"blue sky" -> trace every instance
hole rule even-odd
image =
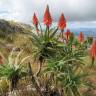
[[[58,20],[59,17],[62,12],[64,13],[67,20],[68,22],[72,21],[71,22],[69,25],[70,26],[77,25],[78,28],[79,24],[80,26],[87,26],[92,27],[92,24],[94,25],[93,27],[96,26],[96,12],[94,12],[96,8],[96,0],[0,0],[0,18],[11,20],[14,20],[27,23],[30,23],[31,21],[32,16],[35,11],[37,15],[40,20],[41,21],[42,21],[42,17],[43,17],[44,10],[47,4],[49,4],[50,8],[50,11],[54,22]],[[81,24],[80,22],[84,22],[82,23],[84,25],[80,25]],[[71,23],[74,22],[74,23],[75,24]],[[90,21],[90,25],[89,23]]]

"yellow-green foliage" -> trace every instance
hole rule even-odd
[[[0,93],[3,93],[8,91],[9,86],[8,81],[4,78],[3,77],[0,81]]]

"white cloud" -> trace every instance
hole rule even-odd
[[[36,12],[36,13],[40,20],[42,20],[43,15],[44,11],[45,8],[47,4],[49,4],[51,13],[53,18],[54,18],[56,21],[59,16],[61,12],[64,12],[65,16],[66,16],[67,20],[80,21],[89,21],[96,20],[96,13],[94,12],[96,7],[96,0],[0,0],[0,17],[3,18],[8,19],[12,19],[24,22],[31,22],[31,18],[34,12]]]

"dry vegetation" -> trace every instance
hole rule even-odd
[[[30,33],[29,29],[24,28],[25,25],[21,25],[23,26],[23,30],[21,26],[16,23],[15,22],[15,26],[14,23],[14,22],[9,23],[13,26],[13,24],[18,30],[20,29],[20,31],[23,31],[21,32],[19,32],[12,33],[5,35],[5,33],[2,35],[5,37],[1,37],[0,40],[0,51],[4,56],[4,57],[8,58],[9,55],[13,48],[14,48],[15,52],[17,53],[21,51],[22,49],[23,51],[23,52],[20,58],[19,59],[27,56],[31,56],[32,57],[28,59],[28,61],[24,62],[25,66],[27,67],[29,67],[25,65],[28,64],[29,61],[31,62],[31,66],[34,74],[35,73],[36,73],[38,69],[39,65],[35,62],[35,64],[33,60],[33,56],[32,54],[34,46],[33,45],[31,41],[28,36],[25,35],[26,32],[29,32]],[[0,84],[0,88],[2,89],[1,92],[4,95],[0,95],[1,96],[7,96],[4,93],[7,93],[8,96],[37,96],[36,91],[36,89],[34,89],[34,83],[33,85],[30,79],[30,76],[26,76],[28,77],[22,77],[24,78],[20,79],[17,85],[17,89],[12,93],[8,93],[9,87],[9,81],[8,81],[4,78],[2,79],[1,77]],[[95,61],[95,65],[94,67],[90,69],[90,66],[89,68],[91,61],[91,60],[89,56],[83,58],[86,65],[83,70],[86,72],[91,73],[93,74],[90,76],[85,78],[90,82],[91,86],[90,84],[91,87],[82,87],[80,88],[80,92],[83,93],[83,96],[96,96],[96,88],[92,86],[96,85],[96,74],[94,75],[93,73],[96,73],[96,62]],[[39,86],[43,86],[46,85],[46,80],[47,82],[49,77],[48,74],[46,76],[45,74],[41,75],[42,74],[42,72],[38,78],[38,81],[39,79],[41,85]],[[45,68],[47,63],[46,62],[43,66],[42,71]],[[27,25],[26,24],[27,28],[29,28],[31,27],[27,27],[29,26]],[[18,25],[20,27],[19,29],[18,29]],[[8,31],[10,29],[6,30]],[[58,95],[53,95],[56,96]],[[8,25],[6,26],[8,27]],[[32,89],[33,87],[33,91]],[[49,96],[48,94],[47,96]],[[4,33],[4,30],[3,31]],[[59,89],[59,86],[58,87]],[[11,95],[8,95],[9,94]]]

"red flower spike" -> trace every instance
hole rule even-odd
[[[34,14],[32,20],[33,25],[37,26],[38,24],[38,19],[35,13]]]
[[[35,13],[34,14],[32,20],[33,24],[36,28],[37,32],[39,31],[38,27],[38,23],[39,23],[38,19]]]
[[[71,34],[70,30],[68,28],[66,33],[65,31],[66,40],[67,39],[68,41],[68,39]]]
[[[80,32],[79,36],[78,37],[79,42],[83,42],[84,40],[84,36],[83,32]]]
[[[96,39],[95,42],[94,40],[90,50],[90,54],[92,58],[96,58]]]
[[[58,23],[58,27],[60,30],[64,30],[64,29],[66,26],[66,21],[63,13],[62,13],[59,19]]]
[[[43,23],[48,27],[51,26],[52,22],[52,20],[51,15],[49,10],[49,6],[47,5],[44,15],[43,19]]]

